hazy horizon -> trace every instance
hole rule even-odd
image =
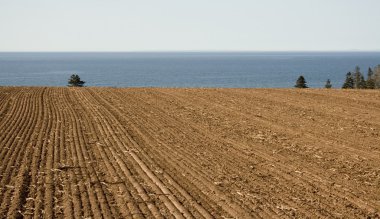
[[[88,0],[76,1],[72,0],[62,1],[34,0],[7,1],[0,0],[0,51],[5,52],[191,52],[342,52],[353,52],[380,51],[380,29],[378,28],[380,1],[374,0],[322,0],[318,1],[306,0],[290,0],[286,1],[276,0],[261,1],[257,0],[240,0],[236,1],[220,0],[201,1],[197,0],[187,2],[170,0],[154,1],[120,1]]]
[[[91,51],[65,51],[56,50],[52,51],[0,51],[0,53],[347,53],[380,53],[380,50],[281,50],[255,50],[257,51],[251,50],[147,50],[125,51],[95,51],[97,50]]]

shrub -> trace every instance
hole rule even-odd
[[[296,83],[295,87],[298,88],[308,88],[308,86],[307,86],[305,78],[301,75],[297,80]]]
[[[80,79],[80,78],[77,74],[73,74],[68,81],[68,86],[71,87],[83,87],[83,86],[85,82]]]
[[[327,79],[325,86],[325,88],[329,89],[333,87],[332,86],[330,79]]]

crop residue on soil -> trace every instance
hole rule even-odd
[[[1,87],[0,95],[0,218],[26,217],[87,218],[262,218],[286,217],[308,218],[349,218],[380,217],[380,91],[361,91],[301,89],[200,89],[128,88],[124,89],[106,88],[71,88]]]

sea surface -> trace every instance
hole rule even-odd
[[[115,53],[0,53],[0,86],[66,86],[70,74],[77,74],[86,82],[85,86],[137,87],[226,87],[285,88],[293,87],[298,76],[303,75],[309,86],[314,88],[323,87],[327,79],[331,80],[333,87],[341,87],[347,72],[354,70],[355,66],[359,65],[366,76],[369,67],[374,67],[380,64],[380,52],[137,52]]]

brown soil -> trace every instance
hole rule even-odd
[[[1,87],[0,92],[0,218],[32,217],[61,218],[297,218],[380,218],[380,91],[372,91],[297,89],[161,89],[71,88]]]

